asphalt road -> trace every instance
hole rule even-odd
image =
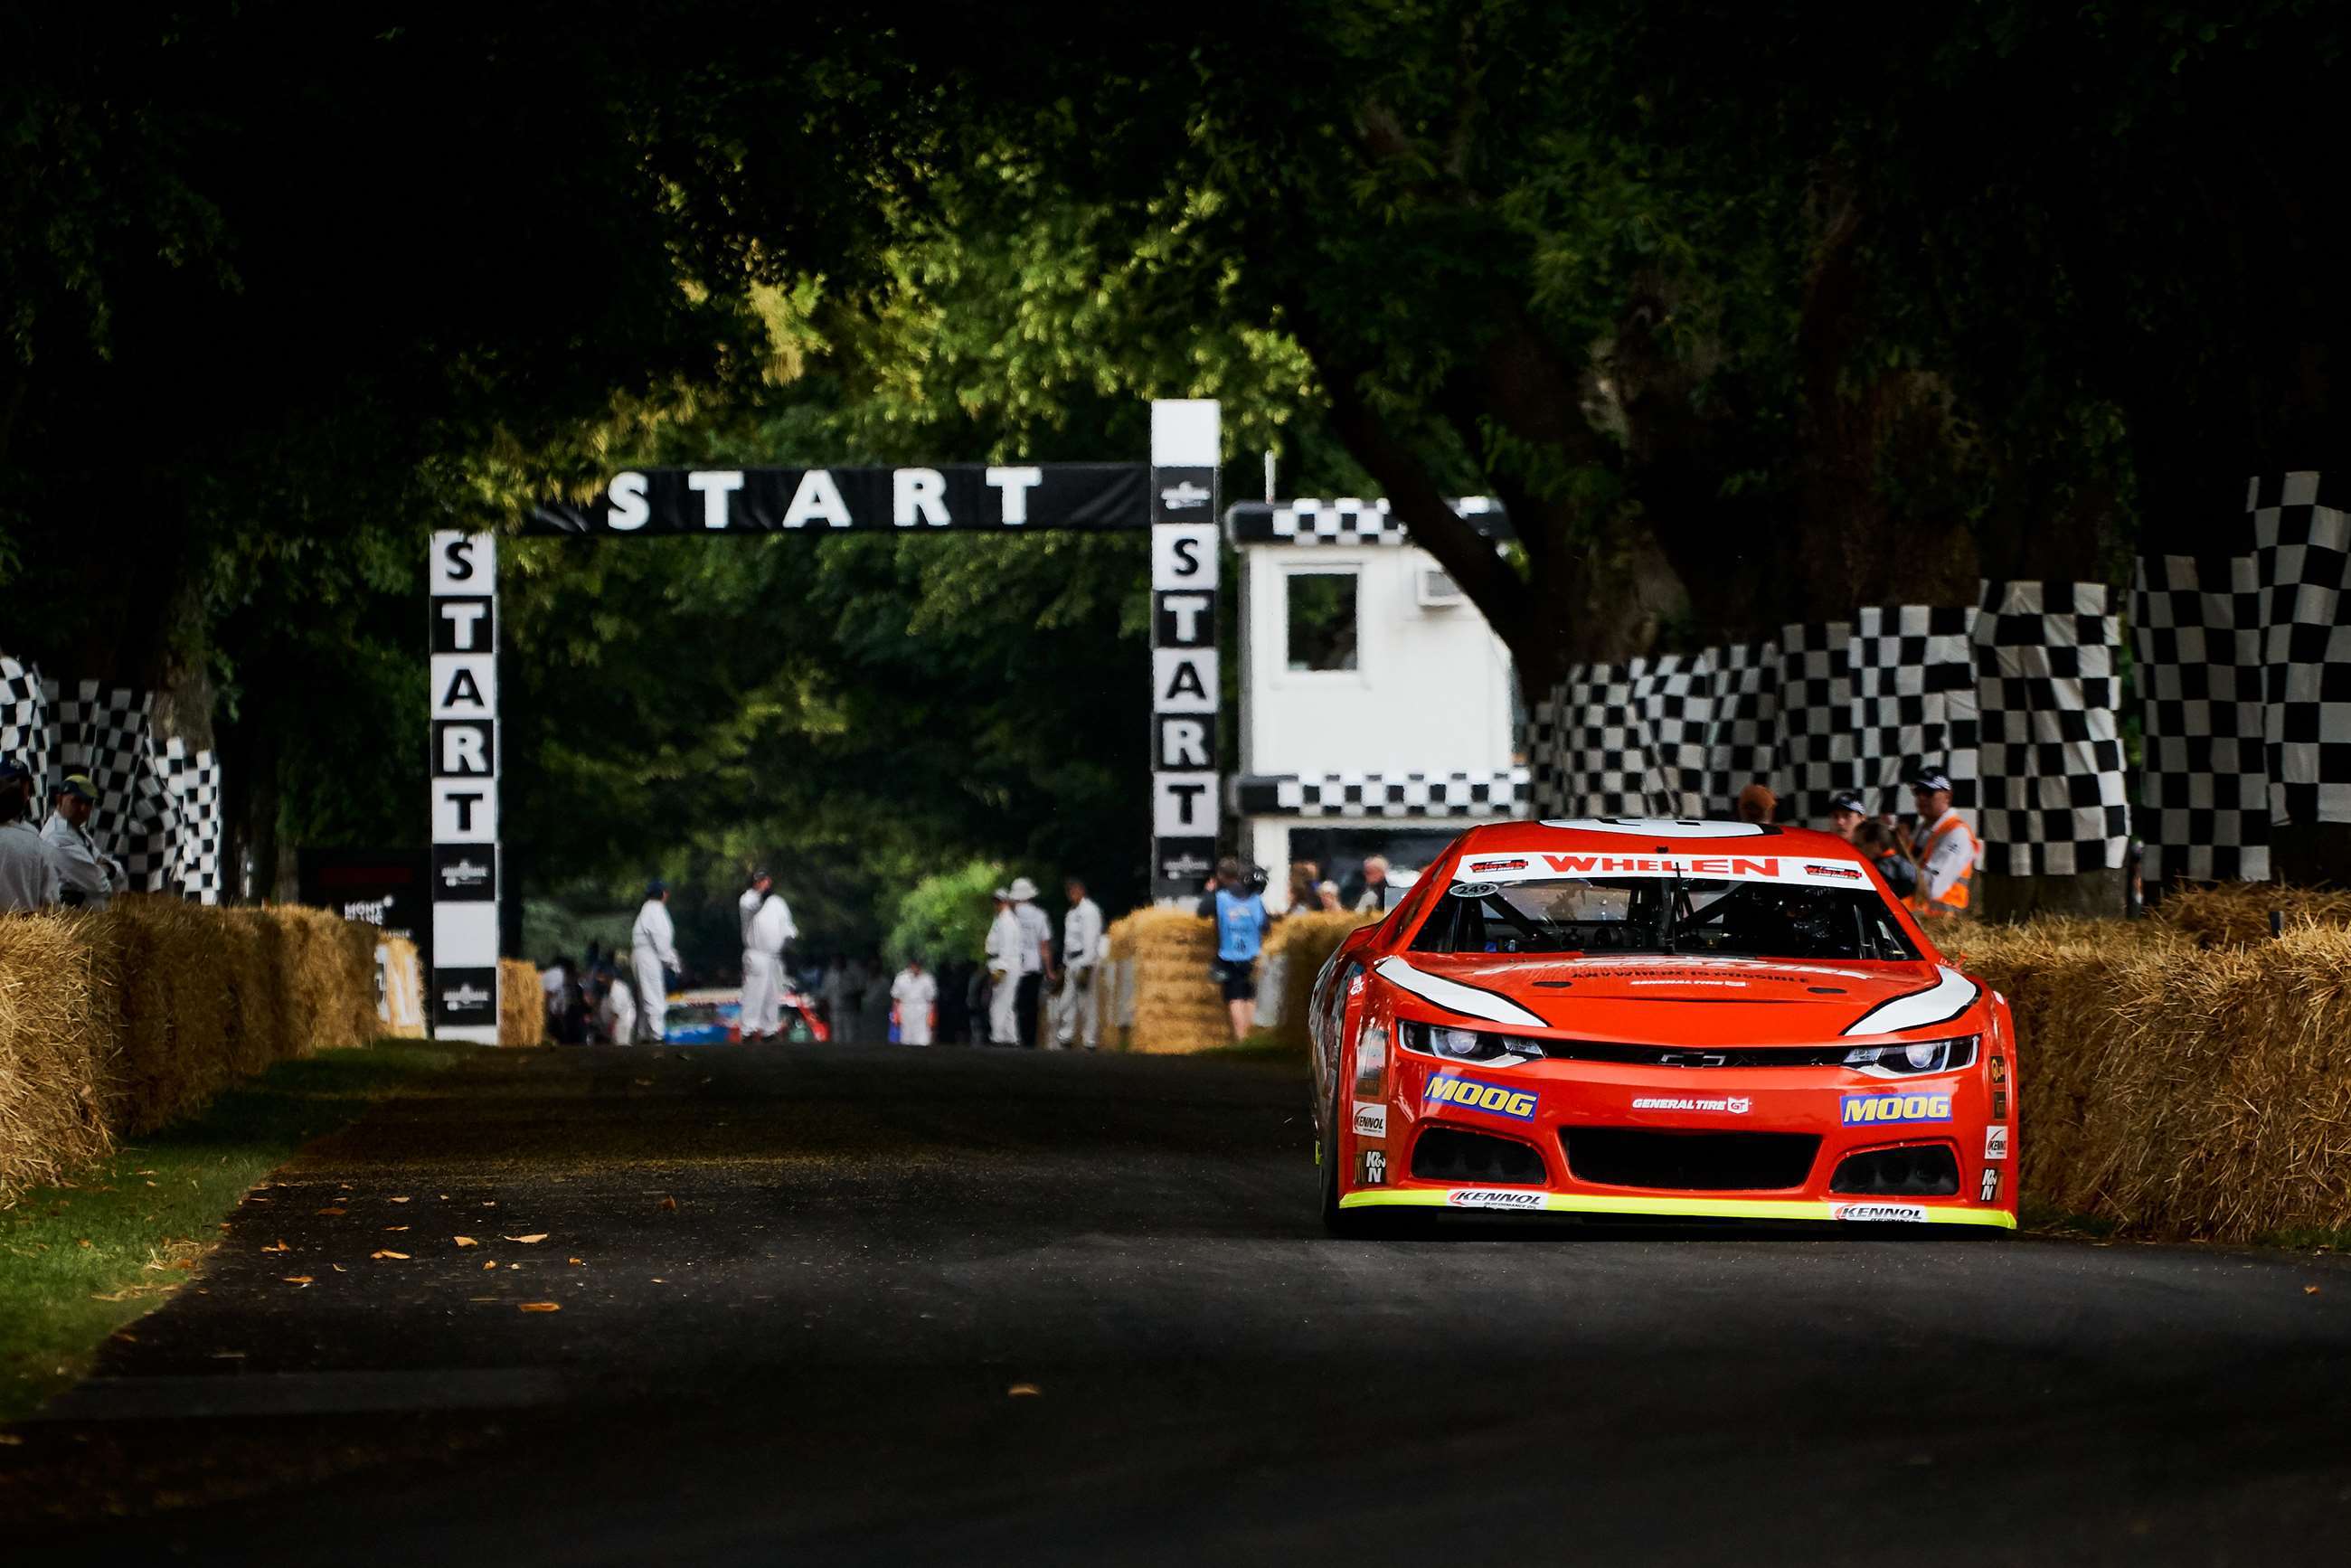
[[[1993,1563],[2341,1562],[2351,1494],[2351,1274],[2330,1259],[2031,1240],[1463,1224],[1414,1240],[1341,1244],[1319,1234],[1300,1075],[1264,1064],[880,1049],[506,1053],[461,1068],[308,1151],[240,1209],[194,1285],[110,1346],[98,1375],[0,1454],[0,1553],[11,1563],[178,1559],[249,1563]]]

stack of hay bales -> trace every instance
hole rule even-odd
[[[89,916],[0,918],[0,1202],[9,1201],[21,1186],[51,1182],[104,1155],[111,1147],[107,1109],[100,1089],[110,1039],[102,988],[87,936]]]
[[[1230,1044],[1230,1029],[1221,993],[1209,976],[1214,952],[1213,922],[1179,909],[1149,908],[1135,911],[1113,924],[1108,932],[1112,965],[1125,967],[1122,984],[1132,992],[1132,1021],[1124,1029],[1124,1049],[1144,1053],[1186,1053]]]
[[[499,963],[499,1045],[503,1047],[534,1047],[545,1044],[546,1033],[545,1000],[538,968],[527,960],[501,959]]]
[[[1302,1051],[1308,1044],[1308,1002],[1313,982],[1331,954],[1350,933],[1381,917],[1372,914],[1313,912],[1288,915],[1275,925],[1266,942],[1268,984],[1279,981],[1280,994],[1276,1007],[1261,1010],[1260,1017],[1277,1040]]]
[[[2243,1241],[2295,1230],[2338,1230],[2351,1223],[2351,928],[2313,918],[2308,911],[2337,908],[2328,894],[2296,900],[2280,889],[2258,887],[2174,895],[2168,918],[2135,923],[2060,920],[1970,930],[1956,943],[1966,966],[2008,997],[2020,1039],[2020,1176],[2026,1197],[2062,1211],[2109,1220],[2126,1235]],[[2297,908],[2280,940],[2268,936],[2270,908]]]
[[[0,919],[0,1199],[104,1155],[115,1136],[137,1135],[198,1109],[224,1086],[286,1058],[367,1044],[382,1031],[376,1012],[375,929],[308,908],[220,909],[158,896],[129,895],[98,914],[71,913]]]

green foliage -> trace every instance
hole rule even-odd
[[[977,960],[982,956],[987,931],[993,918],[992,893],[1004,885],[1008,873],[996,862],[974,861],[957,870],[928,875],[897,900],[895,917],[883,948],[890,964],[901,967],[912,956],[933,967],[952,959]]]

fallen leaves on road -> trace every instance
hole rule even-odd
[[[347,1213],[347,1209],[340,1207],[326,1207],[315,1211],[318,1216],[326,1217],[344,1217]]]
[[[333,1271],[338,1272],[343,1272],[347,1271],[341,1264],[329,1265]]]
[[[292,1250],[281,1239],[273,1245],[265,1245],[259,1249],[265,1252],[273,1252],[281,1253]]]
[[[377,1250],[371,1254],[371,1260],[408,1260],[411,1255],[402,1252],[386,1249]]]
[[[284,1282],[287,1282],[306,1287],[313,1283],[313,1277],[306,1274],[301,1276],[287,1276],[282,1277]]]
[[[2314,1295],[2320,1293],[2320,1288],[2317,1284],[2304,1286],[2304,1295]]]
[[[567,1260],[568,1264],[573,1266],[584,1266],[583,1260],[576,1257],[571,1257]]]
[[[477,1239],[470,1236],[459,1235],[454,1238],[455,1245],[460,1248],[470,1248],[478,1245]]]
[[[1010,1385],[1007,1391],[1008,1397],[1026,1397],[1041,1396],[1041,1389],[1036,1385],[1029,1383],[1017,1383]]]
[[[548,1239],[549,1233],[533,1233],[517,1236],[502,1236],[503,1239],[522,1244],[537,1244]]]
[[[658,1207],[662,1211],[675,1211],[679,1207],[674,1197],[664,1197]]]
[[[559,1303],[549,1301],[519,1302],[519,1310],[526,1312],[553,1312],[561,1311]]]
[[[411,1197],[405,1196],[391,1197],[388,1201],[393,1204],[406,1204],[412,1201]]]
[[[410,1226],[402,1225],[397,1226],[388,1226],[382,1228],[387,1232],[404,1232],[410,1229]]]
[[[481,1268],[486,1270],[495,1270],[497,1262],[493,1259],[485,1259]]]

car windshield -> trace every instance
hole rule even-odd
[[[1782,881],[1651,875],[1622,878],[1558,877],[1497,883],[1456,881],[1437,901],[1412,943],[1421,952],[1561,954],[1589,953],[1684,954],[1763,958],[1903,960],[1919,956],[1874,886],[1819,885]]]

